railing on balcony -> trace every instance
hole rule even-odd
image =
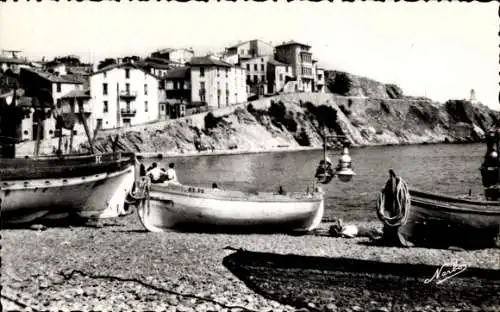
[[[122,108],[121,111],[121,116],[124,117],[134,117],[136,115],[136,111],[137,110],[133,109]]]
[[[137,94],[137,92],[136,91],[124,90],[125,91],[120,91],[120,98],[125,98],[129,99],[136,98]]]

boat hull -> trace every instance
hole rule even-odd
[[[38,178],[25,177],[25,179],[17,179],[24,175],[18,172],[26,169],[15,170],[16,160],[11,160],[4,166],[11,165],[5,177],[15,178],[8,180],[3,179],[0,188],[0,204],[2,216],[2,224],[18,224],[49,220],[62,219],[72,216],[83,218],[99,218],[116,217],[127,213],[123,204],[125,198],[132,186],[134,179],[134,163],[132,158],[128,159],[119,157],[116,161],[110,160],[109,163],[97,168],[85,159],[75,166],[79,172],[70,172],[65,178],[61,169],[62,165],[56,165],[55,170],[51,171],[48,159],[34,160],[28,162],[34,169],[34,175]],[[49,178],[40,179],[43,175]],[[85,170],[90,174],[82,174]],[[25,159],[19,161],[25,163]]]
[[[477,201],[414,190],[410,190],[411,204],[406,222],[397,228],[397,238],[403,246],[421,246],[445,248],[452,246],[467,248],[485,248],[497,246],[500,233],[500,203],[488,201]]]
[[[138,207],[138,214],[141,222],[148,231],[159,232],[174,228],[195,231],[237,231],[266,232],[309,231],[318,226],[321,221],[324,210],[323,196],[317,194],[308,198],[295,198],[283,195],[262,194],[258,195],[250,195],[239,192],[218,190],[186,186],[180,186],[176,188],[152,185],[150,195],[150,199]]]

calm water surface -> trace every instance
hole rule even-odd
[[[375,210],[376,200],[379,192],[389,177],[388,170],[392,168],[400,176],[413,188],[449,194],[462,195],[472,189],[473,195],[482,192],[479,168],[486,149],[485,144],[453,145],[442,144],[438,145],[428,145],[369,147],[350,149],[356,175],[348,184],[335,179],[329,184],[323,186],[325,193],[325,220],[341,217],[347,220],[376,220]],[[175,162],[178,178],[181,183],[199,186],[208,186],[215,182],[224,188],[243,190],[274,191],[281,185],[288,191],[306,190],[308,186],[312,186],[315,169],[322,156],[322,151],[301,151],[294,152],[192,157],[175,157],[161,160],[155,159],[144,160],[147,165],[154,161],[158,162],[161,167],[167,167],[169,162]],[[330,158],[336,163],[341,151],[329,151]]]

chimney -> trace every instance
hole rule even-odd
[[[117,64],[120,65],[122,61],[122,59],[121,58],[117,58],[116,61]]]

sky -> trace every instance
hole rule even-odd
[[[105,58],[132,55],[145,56],[158,49],[169,47],[192,47],[197,55],[221,51],[226,47],[241,41],[259,39],[277,44],[291,39],[312,45],[313,56],[326,69],[345,71],[384,82],[398,84],[407,95],[426,96],[434,100],[443,102],[449,99],[469,99],[470,90],[474,89],[478,100],[496,110],[500,110],[498,99],[499,43],[498,3],[429,3],[323,2],[278,2],[187,2],[117,2],[113,1],[91,2],[9,2],[0,4],[0,49],[22,50],[27,57],[37,59],[73,54],[80,56],[83,61],[97,62]]]

